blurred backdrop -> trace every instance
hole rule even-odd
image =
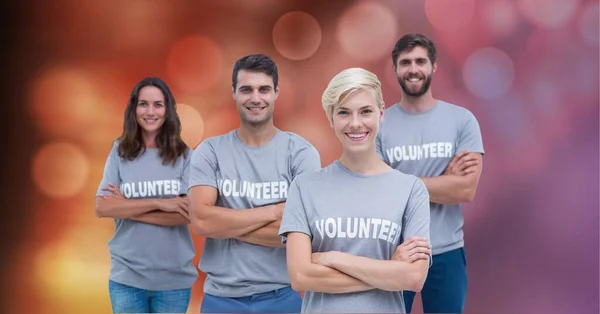
[[[598,185],[599,61],[599,0],[450,0],[328,1],[272,0],[176,1],[159,0],[95,1],[35,1],[18,7],[22,17],[9,48],[13,82],[20,97],[15,113],[25,121],[18,126],[29,140],[18,140],[24,167],[23,183],[11,194],[19,210],[12,212],[3,238],[9,253],[3,257],[7,313],[110,313],[108,293],[109,256],[106,244],[113,232],[113,220],[94,217],[94,197],[112,141],[120,134],[125,106],[132,87],[146,75],[165,78],[175,94],[187,144],[194,147],[203,139],[230,131],[238,125],[238,116],[231,95],[231,72],[234,61],[245,54],[264,53],[274,58],[280,70],[280,98],[276,101],[275,126],[304,136],[319,149],[325,166],[340,154],[338,142],[327,123],[320,101],[321,94],[334,74],[348,67],[363,67],[376,73],[383,83],[384,99],[388,106],[400,100],[400,90],[392,68],[391,52],[397,39],[407,32],[420,32],[432,38],[438,47],[438,70],[432,81],[434,96],[470,109],[480,122],[486,153],[483,173],[475,201],[464,206],[469,279],[466,313],[598,313],[599,241]],[[195,285],[189,313],[199,313],[204,275]],[[197,262],[204,240],[196,236]]]

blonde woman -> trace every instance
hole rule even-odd
[[[342,145],[342,155],[328,166],[317,171],[300,175],[291,184],[279,232],[287,246],[287,265],[293,289],[306,292],[302,306],[302,313],[400,313],[405,312],[402,290],[420,291],[424,283],[430,262],[429,233],[429,198],[424,183],[416,177],[392,169],[380,159],[376,151],[375,140],[384,115],[381,85],[376,75],[361,68],[350,68],[341,72],[332,79],[322,97],[323,106],[330,124]],[[410,251],[413,260],[401,259],[398,249],[402,239],[410,239],[412,245],[402,255]]]

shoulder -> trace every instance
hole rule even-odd
[[[410,186],[413,190],[418,189],[426,189],[424,182],[418,177],[415,175],[403,172],[394,168],[392,171],[391,178],[398,184],[400,184],[404,186]]]
[[[279,130],[282,140],[289,142],[291,146],[299,148],[312,148],[314,147],[308,140],[301,136],[295,133],[287,131],[283,131]]]
[[[475,119],[474,115],[470,110],[465,107],[458,105],[445,101],[439,100],[439,108],[441,112],[445,115],[449,114],[467,120],[471,119]]]
[[[324,181],[324,179],[330,177],[333,169],[332,170],[332,163],[331,165],[311,171],[305,172],[298,175],[294,180],[297,185],[304,185],[302,186],[312,185],[315,183]]]

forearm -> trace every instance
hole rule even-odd
[[[308,291],[337,294],[338,293],[345,293],[365,291],[375,289],[365,282],[329,267],[313,263],[309,264],[305,265],[301,271],[293,275],[292,282],[294,290],[301,291]]]
[[[215,206],[202,205],[198,210],[192,209],[191,213],[192,226],[195,232],[200,235],[213,238],[235,238],[243,235],[260,228],[275,220],[272,211],[267,209],[267,207],[261,207],[250,209],[232,209]]]
[[[96,198],[96,213],[97,217],[102,218],[108,217],[120,219],[125,219],[137,216],[158,209],[158,203],[156,199],[129,199],[107,196],[109,197],[100,197],[102,196]]]
[[[282,243],[281,238],[278,234],[281,222],[279,219],[262,227],[237,237],[237,239],[246,242],[259,245],[271,247],[283,247],[286,246]]]
[[[427,189],[432,203],[447,204],[458,204],[472,201],[474,196],[474,190],[466,176],[448,175],[442,175],[437,177],[421,177],[420,179],[424,182]]]
[[[425,279],[427,270],[422,263],[428,263],[428,261],[417,261],[413,263],[409,263],[397,260],[378,260],[349,254],[340,252],[336,252],[336,257],[331,260],[329,266],[357,279],[371,286],[382,290],[393,291],[409,290],[410,291],[420,291]]]
[[[158,210],[147,212],[130,218],[130,219],[150,224],[165,226],[171,226],[188,225],[190,221],[185,217],[179,213],[173,212],[165,212]]]

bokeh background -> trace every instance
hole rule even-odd
[[[6,313],[110,313],[107,289],[109,262],[107,243],[114,229],[112,220],[94,217],[94,197],[112,141],[120,134],[124,110],[132,87],[145,76],[160,76],[169,83],[178,102],[186,142],[194,148],[202,139],[227,132],[239,124],[231,94],[231,69],[236,59],[250,53],[266,53],[275,59],[280,71],[280,96],[276,103],[275,126],[305,136],[321,153],[324,166],[334,160],[341,151],[321,109],[320,97],[329,80],[344,68],[361,66],[374,72],[381,78],[386,105],[400,100],[400,90],[392,68],[391,51],[396,40],[405,33],[420,32],[435,40],[438,50],[438,69],[432,84],[435,97],[469,108],[479,120],[487,154],[476,200],[464,206],[469,279],[466,313],[598,313],[599,248],[599,134],[599,0],[451,0],[327,1],[271,0],[179,1],[156,0],[96,1],[54,0],[23,3],[14,5],[18,23],[14,23],[7,48],[10,89],[12,116],[4,117],[13,128],[5,131],[6,143],[13,144],[15,163],[5,166],[11,188],[4,189],[8,221],[4,218],[2,267],[3,303]],[[189,313],[199,313],[204,275],[195,285]],[[197,262],[204,240],[196,236]],[[422,312],[418,301],[414,312]]]

